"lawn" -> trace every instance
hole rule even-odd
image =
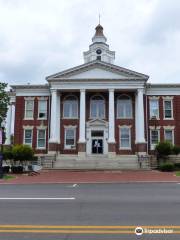
[[[9,175],[4,175],[3,178],[5,180],[10,180],[15,178],[15,176]]]
[[[180,177],[180,171],[177,171],[176,174],[176,176]]]

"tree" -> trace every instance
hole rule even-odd
[[[10,100],[10,99],[6,90],[5,90],[7,86],[7,84],[5,83],[0,82],[0,127],[2,126],[2,122],[5,121],[7,113],[8,107]]]

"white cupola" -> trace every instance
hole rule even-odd
[[[109,46],[110,45],[106,44],[107,38],[104,36],[103,31],[103,27],[99,24],[98,24],[95,29],[96,30],[95,34],[92,39],[92,43],[89,47],[89,50],[83,53],[84,57],[84,62],[87,63],[96,60],[102,61],[113,64],[115,59],[115,52],[109,50]]]

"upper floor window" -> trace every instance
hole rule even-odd
[[[103,97],[98,95],[97,96],[93,96],[91,99],[90,104],[90,117],[93,118],[98,118],[100,119],[105,118],[105,101]]]
[[[39,100],[38,103],[38,118],[41,119],[46,119],[47,117],[47,100]]]
[[[117,118],[132,118],[132,100],[129,96],[125,95],[122,95],[118,97],[117,102]]]
[[[172,99],[166,100],[165,98],[164,101],[164,119],[172,119],[173,117],[173,110],[172,103]]]
[[[76,96],[69,96],[65,98],[63,104],[63,117],[66,118],[78,118],[78,101]]]
[[[25,100],[25,119],[33,119],[34,107],[34,100]]]
[[[150,114],[150,118],[154,118],[158,119],[159,117],[159,100],[157,99],[150,99],[149,102]]]

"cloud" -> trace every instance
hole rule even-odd
[[[98,14],[101,13],[101,22],[111,50],[116,50],[116,59],[115,64],[125,67],[150,75],[150,82],[177,82],[180,74],[178,59],[180,51],[179,43],[180,39],[179,24],[180,26],[179,15],[180,5],[179,0],[174,0],[173,4],[167,0],[110,0],[99,0],[95,1],[89,0],[33,0],[29,1],[19,0],[0,0],[0,14],[1,18],[0,25],[0,80],[13,84],[25,83],[29,82],[34,83],[45,83],[46,76],[83,63],[83,58],[82,53],[87,50],[94,32],[94,28],[98,23]]]

